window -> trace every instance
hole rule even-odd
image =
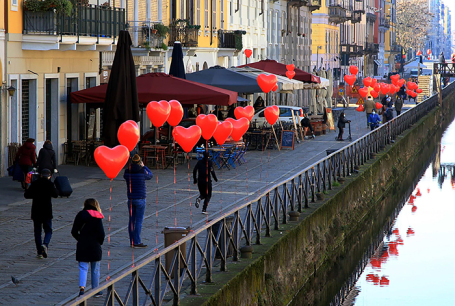
[[[201,25],[201,0],[197,0],[196,3],[196,23],[197,25]]]
[[[204,24],[205,28],[208,28],[209,26],[209,0],[205,0],[204,3]]]
[[[289,108],[280,108],[280,115],[278,116],[283,117],[289,117],[293,116],[291,114],[291,109]]]
[[[219,3],[220,1],[220,16],[219,29],[224,29],[224,0],[220,0]]]

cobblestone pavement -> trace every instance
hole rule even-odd
[[[348,143],[334,141],[336,133],[332,131],[326,134],[296,145],[295,150],[248,151],[246,155],[247,163],[230,170],[217,170],[218,182],[213,184],[213,196],[208,208],[209,216],[202,215],[200,209],[194,208],[194,201],[198,195],[197,186],[192,184],[192,177],[188,176],[188,165],[178,165],[175,171],[175,184],[173,169],[153,170],[154,178],[147,182],[148,193],[147,204],[142,232],[143,242],[149,246],[144,249],[130,249],[127,229],[128,219],[128,212],[126,204],[126,185],[121,176],[111,182],[104,175],[98,167],[63,165],[59,167],[60,173],[69,177],[74,191],[71,197],[54,199],[53,204],[54,215],[52,240],[49,246],[49,258],[37,260],[34,242],[32,222],[30,218],[31,201],[23,199],[23,191],[18,182],[13,182],[10,177],[0,178],[0,226],[1,232],[0,293],[1,305],[54,305],[71,297],[75,297],[78,291],[78,267],[75,258],[76,243],[70,233],[73,220],[86,198],[93,197],[99,200],[105,217],[104,222],[106,233],[111,235],[110,243],[106,240],[103,246],[103,258],[101,266],[101,280],[131,265],[133,257],[137,261],[151,254],[163,245],[163,236],[161,232],[165,226],[190,226],[194,228],[202,225],[209,219],[247,200],[266,186],[280,181],[305,168],[326,156],[326,150],[340,148]],[[365,114],[356,112],[354,106],[346,110],[348,120],[352,120],[351,131],[354,140],[367,133]],[[11,282],[12,275],[22,282],[16,286]],[[190,160],[189,166],[191,172],[196,160]]]

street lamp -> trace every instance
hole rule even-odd
[[[319,49],[322,49],[322,46],[317,46],[317,57],[316,66],[318,69],[319,63],[319,58],[318,57],[319,53]]]

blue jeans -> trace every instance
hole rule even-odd
[[[99,286],[100,270],[100,261],[95,261],[97,262],[79,262],[79,286],[84,288],[86,287],[87,277],[89,267],[89,263],[91,267],[91,281],[92,289],[97,287]]]
[[[136,245],[141,244],[141,237],[140,237],[142,226],[145,211],[146,203],[146,199],[129,199],[128,202],[129,221],[128,228],[129,236],[130,240],[130,244]]]
[[[34,226],[34,230],[35,242],[38,256],[42,254],[42,251],[41,246],[44,244],[47,248],[49,244],[52,236],[52,219],[49,219],[45,220],[33,220]],[[42,229],[44,229],[45,234],[44,239],[44,243],[42,240]]]

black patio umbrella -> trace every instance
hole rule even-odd
[[[118,146],[117,132],[120,125],[124,122],[128,120],[140,121],[138,97],[137,91],[135,67],[131,49],[132,42],[128,31],[120,31],[115,55],[108,84],[105,99],[103,111],[103,128],[104,144],[109,147]]]
[[[187,75],[187,79],[197,82],[233,91],[240,93],[258,93],[263,92],[259,86],[257,82],[257,78],[250,75],[245,74],[230,70],[220,66],[213,66],[208,69],[192,73]]]
[[[183,58],[183,54],[182,47],[180,42],[176,41],[174,44],[172,54],[172,58],[170,66],[169,75],[180,78],[185,79],[186,79],[185,71],[184,67]]]

